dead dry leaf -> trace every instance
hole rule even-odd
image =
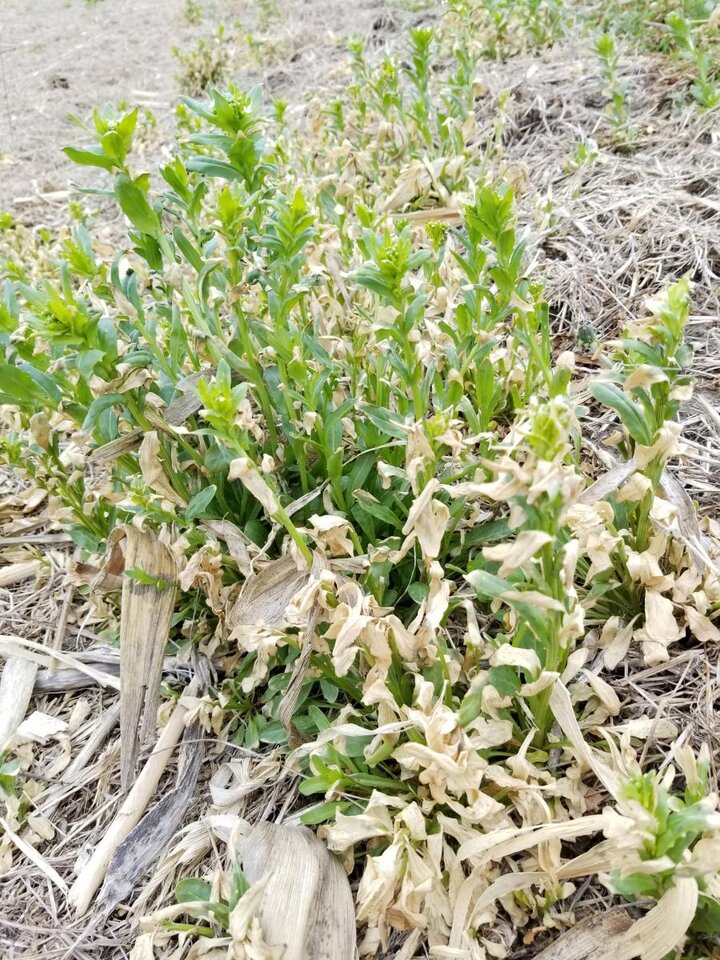
[[[110,551],[122,541],[124,548],[124,576],[121,600],[120,645],[121,733],[121,778],[123,789],[126,793],[134,777],[136,756],[140,742],[147,742],[155,728],[163,659],[175,606],[177,569],[176,559],[168,547],[161,543],[153,532],[126,525],[114,531],[107,542]]]
[[[615,957],[618,939],[632,926],[632,920],[625,909],[620,908],[595,916],[589,917],[558,938],[548,947],[535,956],[535,960],[611,960]]]
[[[345,872],[320,840],[306,827],[261,823],[239,842],[239,855],[245,877],[250,883],[265,882],[258,906],[258,915],[267,944],[272,947],[284,946],[283,960],[352,960],[355,956],[355,916],[350,886]]]
[[[4,751],[9,740],[13,737],[26,714],[32,695],[39,664],[32,660],[11,656],[5,662],[0,680],[0,754]]]
[[[292,599],[309,581],[313,571],[305,569],[299,570],[292,556],[288,554],[260,568],[248,578],[239,597],[228,614],[228,627],[231,632],[241,626],[249,626],[282,627],[285,623],[285,614]]]

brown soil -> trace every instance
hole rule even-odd
[[[173,108],[181,92],[178,80],[179,65],[172,49],[190,50],[201,37],[211,37],[222,23],[230,36],[227,42],[230,64],[226,78],[245,85],[262,79],[269,96],[297,100],[326,82],[329,74],[344,58],[344,40],[351,35],[371,36],[380,44],[391,38],[406,18],[383,0],[358,0],[353,4],[330,0],[198,0],[202,15],[199,23],[188,23],[183,0],[3,0],[0,24],[0,208],[31,224],[52,222],[63,215],[72,181],[85,185],[100,183],[99,171],[75,167],[61,152],[63,144],[81,144],[90,139],[69,120],[71,114],[86,122],[97,105],[127,103],[150,108],[159,121],[146,147],[148,152],[159,152],[170,139],[174,125]],[[257,54],[248,49],[247,33],[259,42]]]

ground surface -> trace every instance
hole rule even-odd
[[[72,113],[85,122],[95,106],[124,102],[151,108],[159,123],[149,145],[158,152],[172,133],[172,108],[180,93],[177,80],[179,65],[172,48],[187,49],[200,38],[212,35],[220,23],[251,31],[263,49],[263,39],[273,38],[257,56],[235,51],[227,77],[242,84],[262,79],[270,94],[296,100],[323,85],[343,54],[342,38],[352,34],[390,37],[402,19],[398,14],[388,13],[382,0],[360,0],[351,4],[329,0],[285,0],[272,6],[244,0],[201,0],[202,20],[189,23],[181,0],[4,0],[0,33],[0,208],[33,223],[53,218],[65,207],[70,182],[95,183],[96,172],[79,170],[60,153],[62,145],[83,142],[83,135],[67,117]],[[270,20],[263,19],[262,9],[270,10]]]

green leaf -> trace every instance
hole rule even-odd
[[[308,709],[308,715],[312,720],[317,731],[320,732],[330,727],[330,722],[324,713],[316,705],[311,705]]]
[[[408,586],[408,593],[413,600],[414,601],[419,604],[427,597],[429,590],[428,584],[415,581]]]
[[[215,177],[232,181],[237,180],[239,181],[244,179],[244,175],[229,163],[215,158],[203,156],[198,156],[190,159],[187,164],[187,169],[199,173],[204,176]]]
[[[99,167],[108,171],[112,171],[114,167],[114,163],[110,158],[106,156],[101,147],[97,146],[91,146],[85,149],[80,149],[67,146],[62,150],[70,160],[78,165]]]
[[[547,611],[540,610],[530,602],[526,602],[521,599],[507,599],[503,596],[507,591],[519,589],[519,585],[511,582],[482,570],[475,570],[465,575],[465,579],[474,588],[481,599],[493,599],[500,598],[517,612],[539,638],[544,638],[547,631]]]
[[[621,421],[635,441],[644,446],[650,446],[653,440],[654,432],[644,417],[640,409],[616,384],[604,382],[597,382],[591,385],[591,392],[594,398],[604,405],[616,411]]]
[[[512,534],[505,518],[486,521],[477,525],[465,533],[462,543],[464,548],[468,548],[495,542],[507,538]]]
[[[333,800],[310,808],[300,815],[300,819],[303,824],[310,826],[324,823],[334,818],[337,812],[345,812],[354,806],[349,801]]]
[[[159,218],[148,202],[145,190],[125,174],[121,173],[116,176],[114,188],[117,199],[123,212],[134,226],[142,233],[154,236],[160,232],[160,223]]]
[[[389,410],[364,404],[361,408],[363,414],[385,435],[398,439],[407,440],[408,432],[405,428],[403,421]]]
[[[334,783],[343,783],[343,776],[338,772],[335,777],[331,778],[321,775],[308,778],[300,783],[298,790],[301,795],[308,796],[318,793],[325,793],[332,787]]]
[[[69,532],[72,539],[77,545],[91,553],[98,552],[100,545],[100,541],[98,537],[83,526],[77,525],[70,527]]]
[[[32,378],[35,382],[48,396],[54,403],[60,404],[62,397],[62,392],[53,377],[29,363],[24,362],[19,365],[19,369]]]
[[[243,741],[245,746],[249,749],[256,749],[259,743],[259,735],[257,725],[253,717],[250,717],[246,724]]]
[[[483,689],[487,684],[482,682],[482,685],[468,691],[462,701],[458,713],[458,719],[462,727],[465,727],[479,716],[482,712],[482,699]]]
[[[402,529],[403,522],[392,510],[365,491],[361,490],[356,490],[352,492],[356,502],[355,507],[388,524],[397,529]]]
[[[498,692],[502,696],[512,696],[517,693],[520,688],[521,684],[515,668],[507,665],[491,668],[488,674],[488,681]]]
[[[0,403],[16,405],[24,409],[36,410],[40,408],[58,404],[61,398],[61,394],[49,376],[43,375],[38,376],[39,372],[27,365],[24,369],[10,364],[0,364]],[[55,389],[49,389],[52,382]]]
[[[690,928],[693,932],[713,935],[717,935],[720,930],[720,901],[703,893],[700,893],[696,914]]]
[[[259,735],[260,742],[270,744],[287,744],[287,731],[280,720],[268,723],[262,730]]]
[[[107,393],[96,397],[89,406],[82,425],[83,432],[93,432],[97,427],[100,421],[100,418],[104,411],[114,406],[123,402],[123,395],[115,393]]]
[[[78,352],[76,360],[76,366],[78,371],[85,380],[90,380],[95,372],[95,368],[105,357],[104,351],[97,349],[90,349]]]
[[[125,571],[125,575],[132,580],[141,584],[151,586],[160,591],[176,585],[159,577],[154,576],[148,573],[138,566],[135,566]]]
[[[211,884],[198,878],[185,878],[176,885],[175,892],[175,899],[176,903],[196,902],[198,901],[209,902],[212,890]]]
[[[189,523],[201,516],[212,501],[215,495],[217,488],[214,484],[202,489],[196,494],[192,498],[188,504],[185,514],[186,521]]]
[[[244,875],[239,863],[237,863],[233,872],[232,885],[228,900],[228,908],[231,912],[244,894],[250,889],[250,885]]]
[[[15,758],[0,765],[0,789],[9,795],[14,794],[16,781],[17,776],[20,770],[20,760]]]
[[[198,273],[203,270],[204,264],[202,257],[187,237],[186,237],[179,228],[175,228],[173,235],[176,244],[187,261]]]

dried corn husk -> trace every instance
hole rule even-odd
[[[284,947],[283,960],[352,960],[355,956],[355,919],[352,896],[348,880],[342,868],[318,838],[308,828],[267,823],[261,823],[239,841],[238,852],[245,877],[251,884],[262,883],[263,887],[257,905],[257,912],[265,941],[269,947]]]
[[[137,778],[114,819],[104,834],[87,863],[82,868],[68,894],[68,900],[75,908],[77,916],[82,916],[87,910],[94,894],[104,879],[111,860],[116,850],[139,822],[184,730],[187,711],[187,706],[181,697],[161,734],[151,754]],[[191,686],[187,692],[192,695],[195,688]]]
[[[110,551],[123,539],[125,550],[124,570],[126,574],[123,581],[120,634],[121,744],[121,778],[123,789],[126,793],[134,776],[135,763],[139,741],[147,742],[155,728],[156,715],[164,652],[175,604],[177,567],[174,555],[152,532],[128,526],[115,531],[109,539]],[[156,583],[141,582],[127,575],[132,570],[139,570]]]
[[[283,626],[285,613],[291,600],[309,581],[312,571],[305,569],[299,570],[293,558],[288,554],[275,561],[270,562],[248,578],[240,595],[228,615],[228,626],[231,632],[240,626],[259,626],[278,627]]]
[[[0,680],[0,754],[4,751],[7,743],[13,736],[25,716],[32,694],[38,667],[37,662],[17,657],[10,657],[5,663]]]
[[[536,956],[535,960],[610,960],[617,949],[618,941],[632,924],[631,918],[624,909],[615,909],[603,914],[588,918],[557,939],[548,947]]]

